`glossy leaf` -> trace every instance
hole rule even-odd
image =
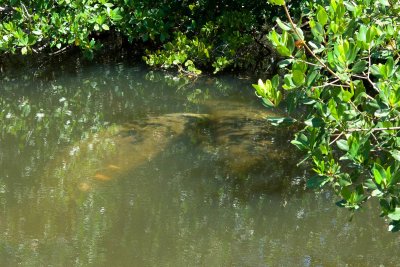
[[[324,8],[322,7],[321,6],[318,10],[317,15],[318,22],[323,26],[325,26],[327,23],[328,19],[328,15]]]
[[[294,70],[292,74],[294,84],[297,86],[303,85],[305,82],[305,75],[302,71],[298,70]]]
[[[269,3],[276,5],[284,5],[285,3],[285,1],[283,0],[268,0]]]
[[[396,208],[393,212],[392,210],[388,215],[389,218],[395,221],[399,221],[400,219],[400,208]]]
[[[354,65],[352,68],[352,72],[356,74],[362,73],[362,72],[366,70],[367,66],[367,64],[368,64],[366,60],[363,60],[359,61],[355,64]]]
[[[386,179],[386,173],[382,166],[377,163],[375,163],[372,170],[375,181],[379,186],[382,182],[382,181]]]
[[[321,118],[312,118],[308,120],[307,119],[304,123],[308,126],[313,127],[323,127],[325,124],[324,120]]]

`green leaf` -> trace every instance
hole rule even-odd
[[[313,85],[314,82],[319,74],[319,71],[315,70],[313,71],[307,75],[307,79],[306,83],[308,87],[309,86]]]
[[[378,117],[376,118],[381,118],[386,117],[390,114],[391,110],[389,109],[379,109],[374,112],[374,116]]]
[[[277,126],[285,124],[285,125],[292,124],[297,121],[295,119],[287,117],[270,117],[266,119],[272,124],[272,125]]]
[[[274,103],[273,103],[267,98],[262,98],[263,105],[267,107],[267,108],[271,108],[275,107]]]
[[[322,7],[320,7],[317,13],[317,19],[319,23],[323,26],[325,26],[328,20],[328,16],[324,8]]]
[[[293,83],[294,81],[295,85],[300,86],[304,84],[305,82],[305,76],[303,72],[299,70],[295,70],[292,72],[293,78]]]
[[[115,5],[112,3],[104,3],[104,7],[105,6],[109,8],[113,7]]]
[[[106,31],[110,30],[109,29],[109,26],[105,24],[102,24],[102,29]]]
[[[376,27],[374,26],[370,26],[372,27],[368,28],[366,35],[366,41],[369,45],[373,40],[374,38],[377,33]]]
[[[360,137],[357,133],[353,133],[349,138],[348,140],[349,146],[348,155],[350,159],[354,160],[360,155],[360,151],[361,143],[362,141]]]
[[[383,196],[383,192],[379,189],[374,189],[373,191],[372,189],[371,196],[374,197],[379,197]]]
[[[358,41],[366,43],[366,37],[368,29],[366,25],[361,25],[359,31],[357,35],[357,39]]]
[[[27,51],[27,47],[23,47],[21,50],[21,54],[24,55],[26,55],[28,50]]]
[[[285,4],[285,1],[283,0],[268,0],[269,3],[275,5],[280,5],[281,6]]]
[[[349,149],[349,147],[347,141],[348,140],[341,139],[339,140],[337,140],[336,143],[339,148],[340,149],[346,151],[350,150]]]
[[[382,181],[386,179],[386,173],[383,167],[377,163],[375,163],[372,169],[372,172],[376,183],[379,185],[383,182]]]
[[[366,68],[368,63],[367,62],[366,60],[363,60],[359,61],[355,64],[354,65],[352,68],[352,72],[356,74],[362,73]]]
[[[364,183],[365,186],[370,190],[374,190],[378,189],[377,185],[374,183],[372,179],[367,179]]]
[[[291,53],[289,49],[290,48],[286,48],[288,47],[282,45],[278,45],[276,49],[277,49],[278,53],[283,56],[287,57],[291,55]]]
[[[370,68],[371,74],[378,77],[383,76],[381,72],[382,64],[377,64],[379,65],[373,64]]]
[[[294,38],[293,39],[292,35],[288,35],[287,43],[286,45],[289,50],[290,54],[291,55],[295,49],[295,45]]]
[[[379,0],[379,3],[384,6],[386,7],[390,7],[390,4],[388,0]]]
[[[287,90],[292,90],[290,89],[296,88],[296,86],[293,81],[292,79],[292,75],[288,74],[287,73],[284,77],[284,85],[282,87]]]
[[[398,150],[392,149],[394,150],[390,150],[390,154],[392,155],[395,160],[400,161],[400,151]]]
[[[115,8],[117,9],[111,10],[110,14],[110,18],[114,21],[118,21],[122,20],[123,17],[120,15],[120,11],[119,8]]]
[[[314,189],[323,187],[328,181],[329,183],[329,177],[324,175],[316,175],[307,180],[306,184],[307,188]]]
[[[278,62],[278,67],[281,68],[287,67],[289,65],[293,62],[293,59],[285,59],[283,60]]]
[[[309,142],[307,136],[301,133],[302,134],[297,135],[296,139],[291,141],[291,143],[297,147],[301,150],[307,150],[309,146]]]
[[[305,40],[304,35],[304,34],[301,28],[297,27],[296,28],[296,33],[297,33],[300,40],[303,41]]]
[[[277,89],[279,85],[280,80],[279,75],[276,75],[272,78],[271,83],[272,88]]]
[[[389,183],[390,185],[394,185],[398,183],[400,179],[400,172],[398,171],[394,172],[394,173]]]
[[[352,193],[350,189],[348,188],[350,187],[343,187],[340,193],[340,194],[346,201],[350,202],[351,196],[352,198]]]
[[[304,123],[308,126],[316,128],[321,127],[323,127],[325,124],[324,120],[322,118],[316,117],[305,121]]]
[[[324,37],[323,38],[324,33],[324,29],[322,25],[319,23],[311,19],[310,18],[309,24],[312,33],[314,37],[316,42],[320,43],[323,41]],[[310,46],[315,50],[316,46],[314,43],[311,45]]]
[[[341,97],[344,102],[349,102],[354,95],[354,90],[352,90],[352,88],[349,90],[348,90],[341,88],[341,93],[340,91],[339,97]]]
[[[268,80],[264,83],[260,78],[258,81],[258,84],[254,84],[252,85],[256,90],[256,94],[258,97],[269,98],[271,95],[272,88],[272,84],[270,80]],[[189,61],[193,63],[191,60],[187,60]]]
[[[41,30],[40,29],[32,31],[32,33],[39,36],[43,34]]]
[[[393,73],[394,67],[394,61],[392,57],[389,57],[385,65],[386,69],[386,77],[390,77]]]
[[[340,117],[336,108],[336,103],[334,99],[332,98],[331,98],[328,103],[328,106],[330,113],[335,120],[339,121]]]
[[[389,202],[386,199],[382,198],[378,200],[380,201],[379,202],[382,209],[384,213],[388,213],[391,209]]]
[[[279,46],[280,44],[280,37],[275,30],[274,30],[269,33],[268,38],[272,43],[275,46]]]
[[[277,17],[276,21],[278,25],[282,30],[286,31],[290,31],[291,29],[291,28],[288,24],[283,22],[278,18]]]
[[[307,64],[301,61],[295,61],[292,68],[293,72],[294,70],[298,70],[302,72],[303,73],[305,73],[307,69],[308,65],[307,67]]]
[[[396,207],[394,211],[390,212],[388,215],[389,218],[395,221],[399,221],[400,219],[400,208]]]
[[[345,7],[346,5],[347,10],[351,11],[351,12],[355,11],[355,7],[354,4],[348,2],[344,2]]]

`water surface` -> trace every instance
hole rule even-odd
[[[2,77],[0,83],[0,266],[380,266],[394,266],[398,264],[399,235],[389,233],[375,206],[370,204],[352,218],[350,213],[335,206],[336,197],[330,192],[315,193],[304,190],[306,167],[296,167],[301,155],[290,146],[291,131],[284,128],[269,128],[263,117],[277,115],[264,109],[255,97],[250,85],[252,81],[226,77],[186,80],[167,73],[151,72],[140,66],[112,63],[83,66],[74,62],[54,65],[44,74],[26,70]]]

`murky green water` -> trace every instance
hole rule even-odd
[[[334,206],[335,198],[329,191],[318,194],[304,190],[305,170],[295,166],[301,156],[287,144],[291,134],[284,129],[268,128],[262,119],[269,114],[260,105],[249,85],[252,81],[229,78],[205,78],[190,82],[164,73],[148,72],[140,67],[123,64],[110,64],[80,67],[75,63],[53,66],[54,75],[34,75],[25,70],[12,76],[3,76],[0,82],[0,266],[369,266],[398,266],[399,236],[388,232],[376,209],[368,206],[350,221],[350,213]]]

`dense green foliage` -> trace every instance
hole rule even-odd
[[[275,124],[293,122],[296,118],[305,126],[291,143],[307,153],[306,158],[312,162],[316,175],[308,180],[308,187],[316,188],[330,185],[342,199],[337,205],[356,210],[369,198],[378,198],[383,216],[387,216],[390,221],[390,230],[398,230],[400,222],[400,125],[399,121],[400,107],[400,74],[398,70],[400,57],[400,24],[398,18],[400,7],[399,1],[386,0],[378,1],[365,0],[349,1],[337,0],[305,3],[302,17],[293,19],[284,0],[271,1],[280,6],[287,14],[287,22],[276,21],[280,28],[269,32],[269,39],[280,54],[286,58],[278,63],[283,70],[283,79],[278,76],[254,86],[258,94],[267,106],[277,106],[284,98],[290,115],[297,107],[305,107],[304,117],[270,119]]]
[[[148,64],[152,66],[177,69],[192,74],[199,74],[201,69],[219,71],[227,67],[244,69],[251,67],[259,67],[261,61],[269,50],[262,41],[262,27],[277,9],[265,2],[253,0],[215,1],[174,1],[158,0],[154,1],[112,0],[72,0],[40,1],[13,0],[6,4],[0,5],[0,51],[7,53],[33,54],[42,52],[56,54],[73,47],[80,47],[87,57],[92,58],[94,52],[99,50],[108,43],[119,44],[130,44],[130,48],[140,53]]]

